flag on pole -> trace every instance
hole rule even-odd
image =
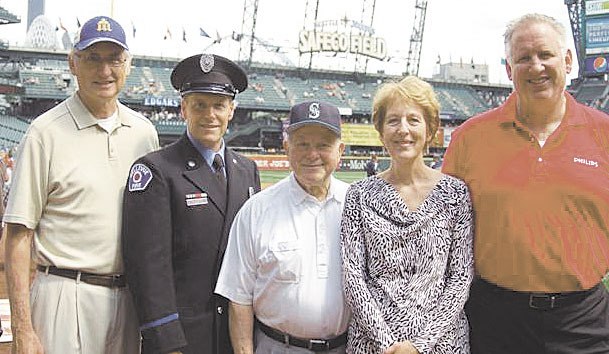
[[[61,18],[59,18],[59,25],[62,30],[66,32],[67,32],[67,30],[63,24]]]
[[[182,38],[184,42],[187,42],[186,33],[185,29],[183,27],[183,36]]]
[[[206,37],[210,38],[210,37],[200,26],[200,36]]]
[[[218,31],[216,29],[216,38],[213,43],[216,44],[216,43],[220,43],[222,39]]]
[[[241,41],[242,37],[242,34],[236,33],[238,32],[233,31],[232,34],[232,39],[236,41]]]
[[[167,26],[166,32],[163,39],[165,40],[173,38],[172,37],[172,35],[169,28]]]
[[[79,17],[76,17],[77,25],[78,28],[82,27],[81,26],[81,24],[78,18]]]
[[[136,28],[133,21],[131,21],[132,29],[132,35],[134,39],[136,35]]]

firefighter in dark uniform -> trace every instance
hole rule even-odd
[[[232,353],[228,331],[227,301],[213,293],[223,257],[231,224],[236,213],[246,200],[260,189],[259,173],[254,162],[226,147],[223,138],[234,111],[234,96],[247,88],[247,75],[238,65],[221,56],[204,54],[190,57],[178,63],[171,75],[171,83],[182,95],[181,112],[187,124],[187,131],[177,142],[141,158],[133,164],[125,191],[122,228],[123,252],[127,282],[132,293],[139,318],[143,353],[202,353],[219,354]]]

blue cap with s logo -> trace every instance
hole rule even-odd
[[[289,116],[289,123],[287,131],[290,132],[302,126],[314,124],[320,125],[329,129],[340,137],[341,135],[341,117],[338,108],[331,104],[319,101],[309,101],[294,105],[291,109]]]

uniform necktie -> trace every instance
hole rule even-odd
[[[226,178],[223,171],[224,163],[222,158],[220,154],[215,154],[212,165],[213,170],[215,175],[219,182],[222,187],[226,190]]]

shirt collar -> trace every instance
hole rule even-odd
[[[216,154],[220,154],[224,162],[224,165],[226,165],[225,154],[225,144],[222,138],[222,143],[219,151],[215,151],[204,146],[200,143],[192,136],[187,129],[187,136],[190,141],[195,148],[206,162],[211,169],[214,157]]]
[[[292,197],[295,204],[299,204],[303,203],[307,200],[317,200],[303,189],[297,181],[294,172],[291,172],[289,177],[290,187],[290,194]],[[345,198],[344,194],[338,193],[336,180],[334,176],[331,176],[329,189],[326,198],[324,202],[333,199],[339,203],[343,203]]]
[[[566,112],[565,117],[567,125],[583,125],[587,123],[585,119],[586,115],[581,104],[579,104],[571,94],[565,91],[566,103]]]
[[[66,104],[68,109],[74,121],[79,129],[84,129],[98,124],[98,121],[86,107],[81,100],[77,93],[74,93],[71,97],[66,100]],[[121,114],[122,109],[121,105],[117,100],[117,123],[121,125],[131,126],[128,115],[124,114]]]

